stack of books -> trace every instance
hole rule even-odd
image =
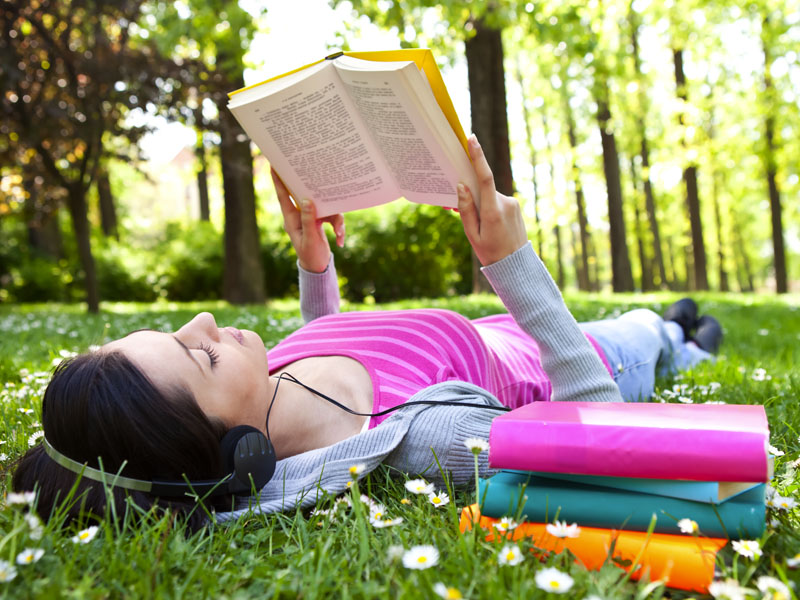
[[[663,567],[657,576],[654,557],[663,555],[672,560],[670,586],[682,587],[674,574],[678,555],[693,556],[708,566],[701,577],[692,577],[688,589],[703,590],[713,575],[714,553],[730,538],[758,538],[765,529],[766,483],[771,478],[771,462],[768,452],[769,429],[763,406],[743,405],[635,403],[631,404],[538,402],[517,409],[494,419],[490,435],[489,467],[503,469],[496,475],[479,483],[483,524],[492,525],[492,519],[507,516],[525,523],[518,534],[541,535],[546,524],[557,520],[580,525],[582,538],[605,539],[603,560],[607,557],[611,539],[616,539],[615,552],[630,542],[637,552],[624,558],[631,560],[643,549],[642,564],[650,567],[650,578],[665,578]],[[656,520],[644,550],[643,543],[654,516]],[[598,557],[575,554],[594,565]],[[693,533],[687,529],[693,521],[698,529]]]

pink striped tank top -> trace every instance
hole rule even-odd
[[[453,311],[438,309],[413,309],[409,310],[340,313],[318,318],[291,334],[268,351],[269,371],[273,372],[299,359],[317,356],[346,356],[361,363],[370,375],[374,392],[373,413],[401,404],[417,392],[430,385],[450,380],[467,381],[488,390],[507,406],[513,408],[535,401],[549,400],[552,390],[550,382],[541,365],[538,346],[534,340],[518,327],[510,315],[502,314],[471,320]],[[610,367],[601,349],[593,339],[587,335],[609,371]],[[370,419],[370,429],[386,419],[387,415]]]

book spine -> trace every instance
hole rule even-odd
[[[521,485],[491,478],[480,482],[481,496],[484,500],[482,513],[490,517],[515,516],[520,514],[519,507],[521,498],[523,520],[541,522],[551,522],[555,519],[584,526],[643,531],[648,530],[653,514],[657,519],[654,532],[679,535],[678,520],[688,518],[696,521],[702,534],[709,536],[759,537],[765,529],[765,504],[757,502],[737,502],[732,500],[717,505],[646,494],[578,485],[546,485],[534,478],[524,489],[524,495],[520,493]]]
[[[768,481],[766,441],[763,433],[713,430],[609,426],[586,426],[581,424],[543,422],[505,419],[494,421],[491,428],[489,463],[491,468],[660,479],[682,479],[712,481]]]
[[[537,547],[559,553],[567,548],[588,570],[597,570],[610,561],[610,549],[613,548],[613,558],[619,561],[632,561],[640,557],[639,567],[631,573],[631,579],[636,580],[647,573],[651,580],[662,580],[668,587],[705,593],[713,578],[717,552],[725,545],[727,540],[687,536],[633,532],[583,527],[577,538],[557,538],[548,534],[543,523],[524,522],[511,532],[512,539],[531,538]],[[472,529],[474,520],[487,531],[486,541],[492,541],[497,535],[494,526],[496,519],[480,515],[476,504],[462,510],[460,525],[462,533]]]

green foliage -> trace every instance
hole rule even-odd
[[[158,276],[159,294],[172,300],[183,301],[195,301],[221,298],[222,289],[223,251],[221,236],[209,222],[197,222],[187,227],[182,227],[177,224],[172,224],[168,227],[165,235],[166,241],[156,249],[161,267],[157,268]]]
[[[385,207],[383,211],[363,211],[347,215],[348,238],[345,248],[337,252],[337,271],[343,280],[344,294],[350,300],[361,301],[367,298],[380,302],[407,297],[428,297],[467,293],[471,287],[472,267],[469,247],[459,219],[452,212],[436,207],[410,205],[400,202]]]

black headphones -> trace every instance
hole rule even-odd
[[[404,403],[376,413],[359,413],[303,383],[289,373],[280,373],[271,399],[266,418],[266,436],[257,428],[247,425],[236,426],[227,432],[219,443],[224,471],[229,474],[220,480],[187,481],[139,480],[93,468],[67,457],[54,448],[47,439],[43,438],[44,452],[60,466],[84,477],[110,486],[150,493],[162,497],[179,497],[195,495],[202,497],[217,496],[226,494],[241,495],[250,495],[253,490],[258,491],[267,484],[275,472],[277,457],[269,436],[269,416],[281,381],[287,379],[347,412],[357,416],[381,416],[406,407],[416,405],[458,406],[509,412],[509,407],[454,401],[423,400]]]

